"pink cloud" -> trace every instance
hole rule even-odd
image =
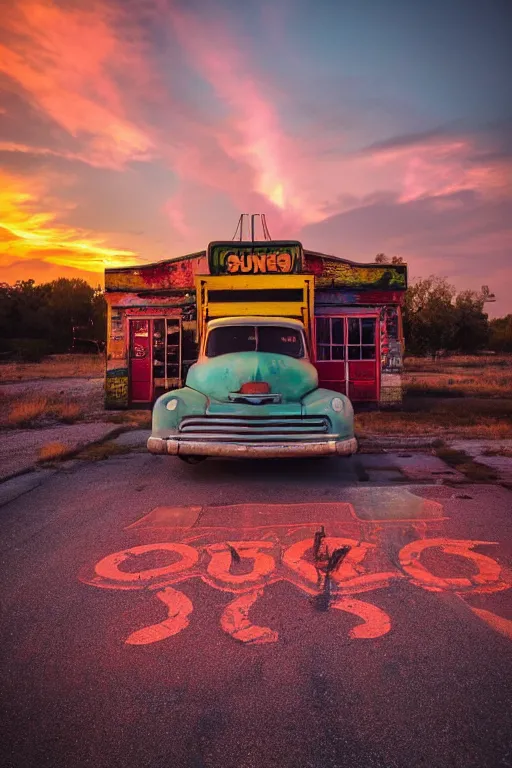
[[[240,201],[245,209],[250,198],[259,200],[269,209],[288,224],[301,224],[318,219],[318,214],[289,171],[296,153],[293,140],[286,136],[279,123],[277,111],[266,93],[262,83],[243,54],[239,36],[230,31],[229,20],[201,16],[173,7],[170,15],[173,32],[195,68],[212,86],[216,94],[228,111],[228,116],[222,125],[216,129],[215,136],[218,146],[227,157],[231,159],[239,170],[232,172],[226,180],[214,181],[215,167],[206,167],[192,161],[195,171],[215,185],[220,183],[225,190],[231,188],[232,198]],[[215,47],[211,43],[213,38],[216,42]]]
[[[408,202],[425,197],[439,197],[470,190],[485,196],[499,197],[512,195],[512,161],[489,161],[484,157],[480,159],[478,149],[473,139],[463,137],[450,140],[445,137],[426,142],[420,141],[416,144],[410,144],[393,148],[378,149],[370,155],[374,166],[379,169],[386,168],[393,173],[399,184],[399,202]]]
[[[164,206],[164,210],[168,217],[175,233],[178,235],[179,239],[189,239],[192,233],[190,227],[187,223],[187,214],[185,208],[183,194],[179,192],[177,194],[166,202]]]

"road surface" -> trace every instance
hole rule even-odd
[[[411,484],[386,459],[369,455],[350,460],[250,462],[211,461],[192,468],[174,459],[135,453],[94,463],[75,462],[1,508],[2,622],[3,765],[19,767],[114,768],[332,768],[490,767],[512,766],[512,493],[501,486],[439,485],[439,478]]]

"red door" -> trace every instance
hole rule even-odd
[[[319,374],[320,386],[346,394],[353,401],[377,401],[379,390],[379,358],[377,326],[377,317],[367,315],[351,316],[324,316],[316,317],[316,365]]]
[[[147,403],[151,402],[153,393],[152,357],[151,353],[150,320],[146,319],[130,320],[130,398],[131,402]]]

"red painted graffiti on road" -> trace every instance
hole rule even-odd
[[[279,634],[270,628],[253,624],[249,615],[251,608],[270,586],[278,582],[288,582],[324,606],[348,613],[360,621],[348,632],[352,639],[367,639],[380,637],[390,632],[392,620],[384,610],[356,596],[386,587],[401,580],[431,592],[453,592],[461,597],[498,592],[512,587],[511,575],[504,571],[496,560],[475,550],[479,547],[496,545],[496,542],[427,538],[415,540],[402,547],[392,563],[378,544],[351,538],[325,535],[322,528],[315,537],[302,538],[285,545],[271,529],[251,530],[261,537],[249,540],[205,541],[196,528],[195,542],[159,542],[130,547],[103,558],[95,565],[93,572],[82,577],[85,583],[104,589],[155,591],[157,598],[166,606],[168,615],[163,621],[134,631],[124,642],[133,645],[147,645],[173,636],[189,626],[194,608],[191,599],[177,588],[177,584],[192,579],[199,579],[215,589],[232,594],[234,598],[224,609],[220,618],[220,627],[234,639],[247,644],[275,643]],[[474,614],[498,632],[512,639],[512,622],[483,609],[471,608]],[[458,558],[458,567],[451,576],[435,574],[428,566],[428,552],[442,556],[448,564],[450,556]],[[308,526],[294,526],[293,536],[302,535]],[[466,565],[465,575],[460,575],[460,557]]]

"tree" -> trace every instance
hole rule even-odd
[[[483,311],[485,298],[484,294],[469,290],[459,292],[455,300],[454,334],[451,343],[451,348],[466,353],[471,353],[487,345],[489,338],[489,329],[488,316]]]
[[[30,352],[39,355],[49,352],[66,352],[71,348],[74,336],[73,327],[86,327],[88,339],[103,342],[105,338],[105,301],[101,289],[93,289],[85,280],[61,278],[45,284],[36,285],[34,280],[17,281],[14,285],[0,284],[0,352],[23,354]]]
[[[497,318],[490,321],[490,334],[489,345],[491,349],[497,352],[512,352],[512,314],[509,314],[502,318]]]
[[[88,325],[92,317],[92,303],[95,291],[87,282],[81,279],[70,279],[60,278],[48,284],[49,293],[47,306],[51,320],[54,345],[61,351],[66,351],[71,347],[73,339],[73,327]]]
[[[390,259],[387,255],[383,253],[378,253],[375,258],[375,263],[382,264],[391,264],[396,265],[405,263],[402,257],[398,256],[394,256]]]
[[[443,278],[434,276],[419,280],[406,290],[403,318],[406,350],[414,354],[430,354],[435,357],[440,351],[450,346],[453,337],[455,315],[453,301],[456,289]]]
[[[484,286],[481,292],[466,290],[457,294],[456,289],[443,278],[434,276],[414,282],[406,292],[404,310],[404,330],[407,352],[414,354],[430,354],[435,357],[442,350],[460,351],[468,353],[474,352],[487,345],[489,336],[489,326],[487,314],[483,312],[484,303],[493,295]]]

